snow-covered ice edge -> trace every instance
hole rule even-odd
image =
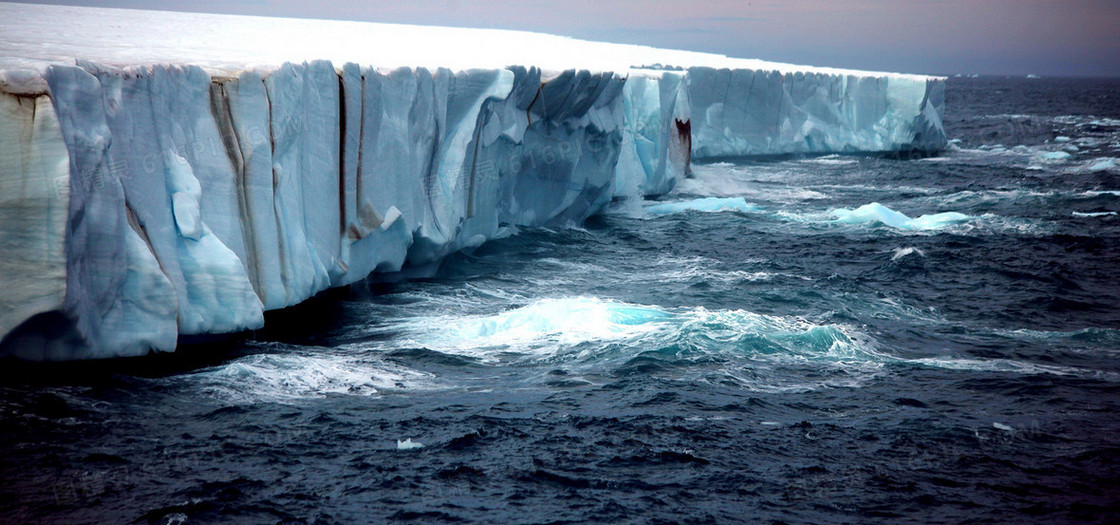
[[[497,236],[503,225],[535,226],[582,221],[619,198],[669,192],[695,158],[810,152],[937,150],[946,145],[941,123],[943,79],[797,67],[694,53],[581,41],[531,33],[10,4],[0,4],[0,102],[0,352],[35,361],[128,356],[175,349],[180,336],[245,331],[263,326],[263,311],[293,306],[328,288],[347,285],[374,273],[425,264]]]

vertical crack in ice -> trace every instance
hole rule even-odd
[[[531,119],[531,111],[537,100],[541,97],[543,88],[545,84],[544,82],[541,82],[537,89],[536,93],[534,97],[528,106],[525,110],[527,121],[527,127],[532,126],[533,123]]]
[[[339,127],[338,164],[338,178],[337,183],[339,190],[339,227],[340,239],[345,239],[348,219],[346,205],[347,193],[345,155],[346,133],[347,128],[346,97],[346,92],[343,82],[343,77],[339,73],[338,77]],[[337,259],[339,265],[343,267],[348,271],[348,267],[341,257]]]
[[[272,123],[274,115],[272,96],[264,76],[260,78],[263,87],[263,91],[268,107],[268,120],[266,124],[269,136],[270,155],[273,160],[272,167],[272,183],[273,217],[276,223],[277,241],[278,260],[282,262],[279,266],[281,282],[286,294],[285,303],[291,303],[292,277],[289,270],[289,266],[282,261],[288,261],[284,230],[280,210],[280,203],[277,199],[277,190],[279,186],[279,179],[275,167],[276,139]]]
[[[355,174],[355,212],[360,216],[353,218],[354,223],[351,227],[349,233],[354,241],[364,238],[365,234],[355,225],[363,223],[360,217],[362,208],[361,200],[364,188],[363,165],[364,156],[363,154],[365,141],[366,117],[367,110],[365,103],[367,94],[366,77],[364,72],[359,71],[360,93],[360,102],[361,106],[356,157]]]
[[[483,116],[489,108],[485,102],[476,119],[473,141],[474,143],[468,182],[467,200],[466,207],[466,217],[471,218],[475,216],[474,208],[475,176],[481,132]]]
[[[237,82],[237,79],[213,78],[210,87],[210,106],[224,150],[233,166],[234,183],[233,187],[237,193],[235,197],[238,205],[239,220],[243,226],[240,230],[245,249],[243,264],[245,265],[250,283],[257,296],[263,299],[264,295],[260,281],[260,265],[257,259],[257,248],[251,225],[251,211],[248,197],[245,156],[236,131],[228,92],[227,83]]]

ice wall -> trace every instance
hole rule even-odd
[[[625,84],[623,101],[624,133],[622,149],[617,168],[616,193],[621,196],[655,196],[670,192],[677,180],[687,176],[692,156],[692,141],[688,79],[683,72],[655,72],[634,70]]]
[[[908,76],[859,76],[852,74],[820,72],[788,72],[760,69],[695,67],[688,70],[688,91],[692,115],[693,156],[698,158],[817,153],[924,151],[931,152],[945,148],[947,141],[941,122],[944,100],[943,80]]]
[[[692,160],[728,156],[865,151],[931,150],[943,147],[941,79],[808,68],[685,52],[590,42],[530,33],[5,4],[0,7],[0,120],[0,353],[39,361],[142,355],[152,350],[171,351],[185,338],[261,328],[265,311],[293,306],[328,288],[350,284],[375,273],[432,265],[453,251],[474,247],[500,234],[505,227],[579,223],[615,199],[662,195],[687,175]],[[64,31],[79,21],[86,32],[76,36]],[[400,47],[400,40],[432,44]]]
[[[180,336],[251,330],[263,326],[263,311],[294,305],[330,287],[349,284],[374,272],[436,262],[448,253],[485,242],[507,224],[532,226],[581,221],[610,203],[623,136],[623,79],[615,74],[568,70],[548,79],[536,68],[455,71],[404,68],[388,71],[319,61],[284,65],[266,74],[246,71],[236,78],[214,78],[200,68],[159,66],[118,69],[91,63],[49,66],[43,74],[51,97],[3,95],[3,119],[5,200],[0,203],[0,230],[6,253],[4,278],[8,286],[1,318],[6,352],[34,360],[140,355],[152,350],[173,351]],[[35,334],[15,329],[35,316],[57,312],[65,322]]]
[[[53,106],[46,93],[0,93],[0,255],[0,338],[36,316],[63,309],[66,294],[67,264],[65,246],[68,211],[69,168],[67,151]]]

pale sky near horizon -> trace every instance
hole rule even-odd
[[[1120,0],[990,0],[979,2],[960,0],[851,0],[843,3],[823,0],[694,0],[686,2],[669,0],[504,0],[478,1],[460,0],[339,2],[290,0],[22,0],[39,3],[331,19],[530,30],[593,40],[640,44],[810,65],[931,74],[981,73],[986,74],[1092,76],[1120,76]]]

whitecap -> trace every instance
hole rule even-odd
[[[1049,375],[1079,377],[1095,377],[1112,381],[1120,379],[1117,374],[1082,368],[1065,366],[1047,365],[1007,359],[981,359],[946,357],[906,359],[904,362],[930,367],[964,371],[1013,373],[1024,375]]]
[[[855,164],[859,162],[858,159],[849,156],[833,155],[828,155],[826,156],[812,158],[802,159],[801,162],[822,165],[844,165]]]
[[[1110,216],[1114,216],[1118,215],[1116,211],[1096,212],[1077,212],[1075,211],[1071,213],[1075,217],[1090,218],[1094,218]]]
[[[287,403],[302,399],[318,398],[330,395],[375,395],[382,391],[415,388],[430,384],[430,375],[392,364],[333,354],[290,353],[286,354],[258,354],[246,356],[220,366],[205,369],[180,379],[190,378],[192,390],[197,389],[211,397],[235,404],[248,404],[260,402],[272,402]],[[324,352],[338,352],[332,349]]]
[[[504,354],[517,354],[525,356],[553,356],[582,343],[611,341],[635,337],[658,329],[660,324],[671,318],[671,314],[660,308],[630,304],[589,297],[568,297],[539,299],[525,305],[490,315],[450,315],[413,318],[404,327],[410,335],[405,345],[416,345],[451,354],[466,355],[492,362]]]

